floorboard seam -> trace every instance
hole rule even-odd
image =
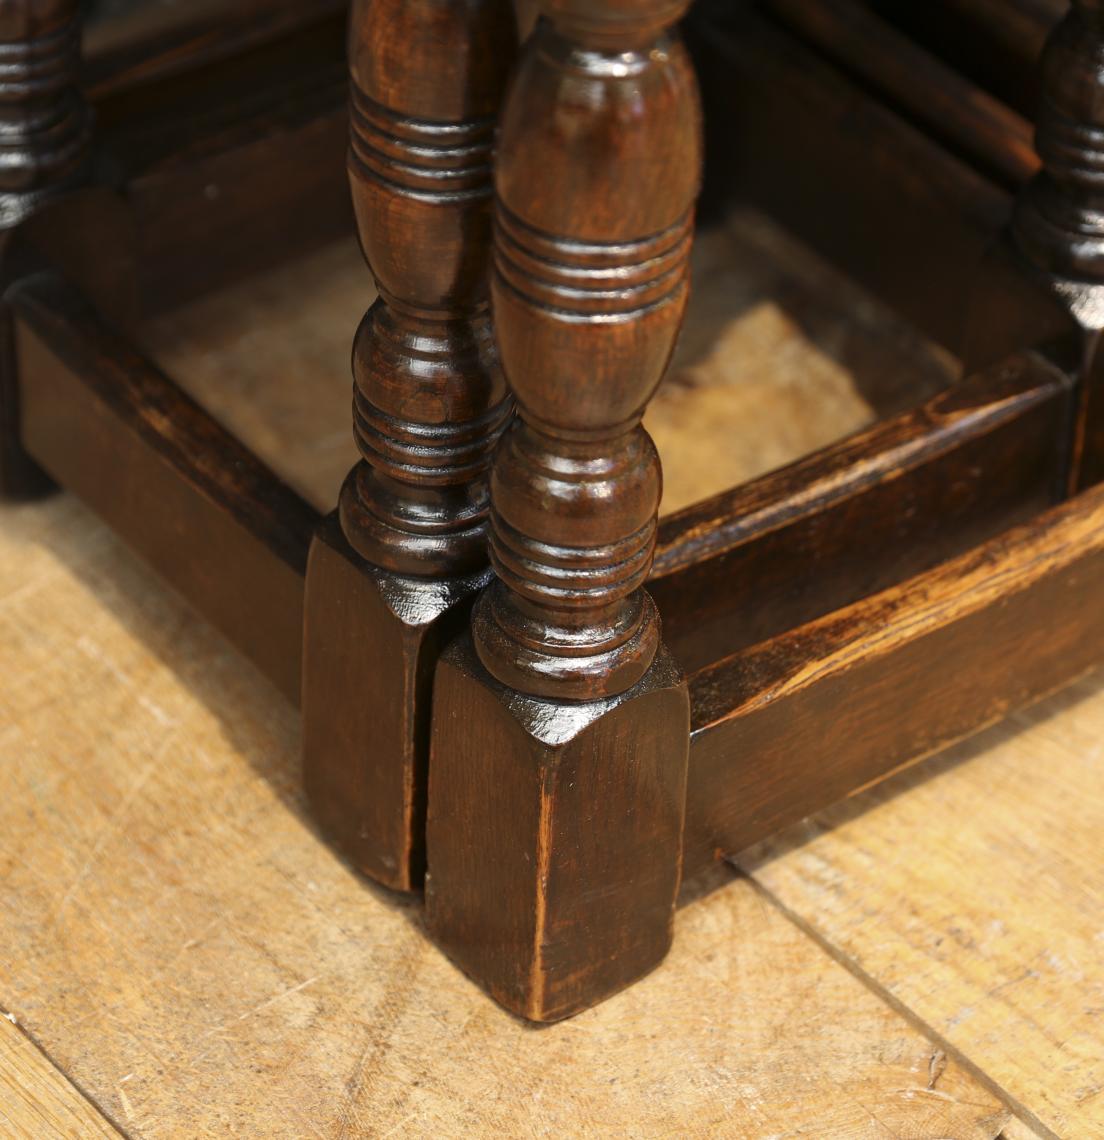
[[[1039,1133],[1041,1140],[1063,1140],[1022,1103],[1005,1089],[980,1066],[910,1007],[898,998],[840,947],[835,944],[807,920],[789,907],[764,885],[733,862],[732,864],[739,874],[747,880],[761,897],[876,996],[921,1032],[1003,1102],[1022,1123]]]

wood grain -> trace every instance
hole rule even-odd
[[[23,397],[23,438],[29,453],[57,480],[83,497],[209,619],[230,637],[294,700],[299,694],[303,614],[303,582],[308,542],[318,516],[307,504],[152,366],[126,339],[104,323],[78,292],[54,276],[26,278],[13,294],[12,306],[18,315],[17,352],[24,375],[34,376]]]
[[[672,369],[649,408],[645,423],[664,460],[664,511],[671,513],[794,460],[882,417],[902,412],[947,385],[955,374],[954,362],[888,309],[759,212],[736,210],[697,239],[692,266],[693,288],[685,326]],[[348,421],[349,332],[374,297],[355,241],[341,241],[294,260],[275,271],[214,292],[149,322],[142,331],[143,347],[159,365],[246,442],[320,510],[328,511],[356,454]],[[265,328],[280,328],[281,337],[259,335]],[[801,414],[814,405],[816,416]]]
[[[1104,1133],[1104,935],[1100,919],[1104,885],[1099,839],[1104,820],[1104,791],[1100,777],[1100,739],[1104,713],[1104,677],[1099,672],[1033,709],[1015,714],[1002,726],[778,837],[740,858],[759,884],[851,966],[874,982],[970,1059],[1037,1118],[1043,1135],[1086,1137]]]
[[[324,845],[305,822],[296,776],[296,721],[288,707],[73,500],[65,496],[44,506],[0,511],[0,708],[4,761],[0,768],[0,996],[55,1060],[132,1137],[290,1137],[542,1135],[603,1136],[619,1120],[640,1137],[803,1135],[842,1140],[924,1137],[995,1140],[1011,1117],[998,1098],[897,1013],[882,1004],[739,879],[691,902],[678,915],[678,942],[668,965],[629,992],[561,1027],[532,1031],[497,1010],[424,940],[418,908],[363,884]]]
[[[108,1122],[17,1026],[13,1018],[0,1009],[0,1129],[8,1140],[94,1140],[98,1138],[117,1140],[120,1134]]]
[[[687,817],[686,867],[701,867],[713,853],[735,853],[850,792],[954,743],[1084,675],[1099,662],[1104,632],[1104,593],[1099,586],[1104,564],[1104,488],[1096,488],[929,572],[790,631],[696,673],[690,679],[694,719]]]

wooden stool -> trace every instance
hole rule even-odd
[[[540,0],[537,30],[521,37],[511,0],[353,0],[347,44],[352,83],[347,166],[357,230],[380,296],[355,333],[353,423],[361,458],[325,519],[307,505],[145,359],[121,328],[130,283],[153,309],[314,244],[352,223],[341,194],[340,5],[229,24],[221,48],[143,56],[128,46],[78,91],[75,1],[0,7],[0,38],[13,68],[0,76],[8,162],[0,163],[7,348],[0,372],[0,465],[7,493],[39,493],[52,479],[82,495],[303,707],[305,786],[320,827],[361,872],[399,891],[424,890],[430,935],[507,1009],[538,1022],[568,1017],[633,982],[665,957],[682,879],[1038,698],[1095,665],[1104,631],[1104,421],[1098,382],[1104,249],[1099,53],[1104,42],[1104,4],[1076,0],[1043,55],[1037,156],[1023,115],[1045,27],[1025,9],[1015,36],[972,3],[925,6],[924,15],[856,2],[685,0]],[[660,520],[661,463],[640,420],[669,363],[686,306],[703,133],[697,76],[704,95],[708,214],[739,196],[766,208],[967,362],[961,380],[931,400],[776,472]],[[215,122],[209,138],[190,123],[201,98]]]

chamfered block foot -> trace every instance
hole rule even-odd
[[[366,563],[346,542],[336,512],[322,522],[311,547],[306,583],[303,678],[303,755],[305,788],[315,818],[323,832],[362,872],[392,889],[411,891],[421,888],[425,866],[424,832],[427,761],[434,671],[441,650],[469,620],[471,602],[486,583],[490,571],[468,578],[435,580],[396,576]]]
[[[438,670],[434,701],[427,845],[426,907],[430,932],[454,961],[508,1010],[533,1021],[551,1022],[579,1013],[639,979],[662,961],[670,946],[681,870],[689,737],[689,691],[676,662],[663,647],[646,675],[624,695],[583,704],[529,697],[501,685],[481,666],[467,632],[445,651]]]

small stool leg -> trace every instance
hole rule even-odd
[[[521,414],[497,455],[492,480],[491,551],[497,578],[475,607],[471,633],[447,649],[438,673],[430,770],[427,913],[430,930],[458,964],[514,1013],[543,1022],[570,1016],[623,987],[657,965],[669,948],[680,874],[690,710],[685,680],[661,642],[658,613],[642,586],[652,564],[661,487],[659,460],[640,419],[666,368],[684,315],[700,155],[700,122],[695,81],[683,48],[668,30],[687,5],[678,0],[542,0],[545,20],[529,43],[504,113],[498,164],[493,302],[502,359]]]
[[[1104,47],[1104,0],[1074,0],[1069,12],[1052,34],[1041,59],[1042,95],[1035,142],[1044,168],[1019,199],[1011,233],[1016,247],[1044,277],[1059,306],[1067,311],[1077,326],[1082,347],[1077,372],[1078,387],[1069,452],[1068,492],[1072,494],[1104,478],[1104,361],[1099,350],[1104,321],[1104,88],[1099,63]]]
[[[78,181],[86,169],[91,140],[91,119],[77,88],[80,46],[80,0],[5,0],[0,5],[0,289],[10,283],[14,269],[9,251],[13,233],[46,201]],[[0,305],[0,498],[32,498],[51,489],[50,481],[25,452],[20,443],[19,387],[9,313]]]
[[[1058,496],[1072,495],[1104,478],[1104,355],[1099,350],[1104,321],[1104,85],[1098,63],[1104,48],[1104,0],[1076,0],[1052,34],[1041,58],[1041,97],[1035,143],[1044,167],[1018,198],[1010,232],[990,252],[982,267],[967,330],[965,362],[968,373],[979,370],[1028,345],[1068,343],[1071,357],[1065,362],[1075,381],[1067,432],[1060,443],[1067,460]]]
[[[513,411],[492,335],[487,288],[493,190],[491,164],[499,104],[517,49],[512,0],[354,0],[350,26],[352,94],[349,174],[362,245],[381,295],[357,331],[353,352],[355,436],[362,456],[342,490],[339,513],[328,518],[313,543],[307,576],[303,704],[305,783],[314,813],[323,829],[362,871],[394,889],[416,890],[424,873],[424,809],[431,684],[440,646],[466,622],[471,602],[486,580],[487,468]]]

